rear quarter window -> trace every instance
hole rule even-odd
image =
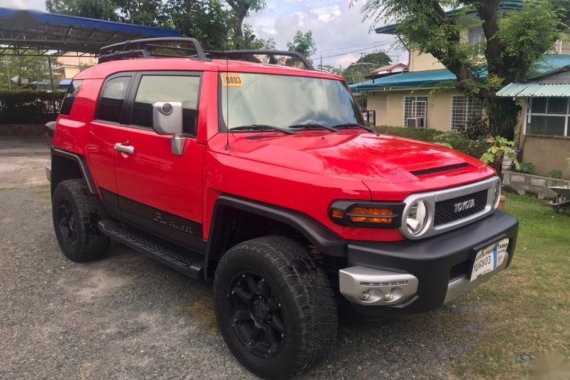
[[[70,114],[77,95],[82,84],[84,80],[73,80],[69,86],[66,93],[60,110],[60,114],[64,115],[68,115]]]
[[[105,84],[101,93],[96,115],[96,119],[113,122],[120,122],[122,108],[127,94],[127,91],[131,77],[129,76],[122,76],[109,79]]]

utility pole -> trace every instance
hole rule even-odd
[[[47,60],[48,58],[48,63],[50,79],[51,89],[52,93],[54,90],[54,83],[52,69],[51,58],[48,54]]]
[[[9,90],[13,89],[11,87],[10,68],[10,65],[9,60],[7,56],[4,56],[4,61],[6,65],[7,71],[7,76],[8,86]]]

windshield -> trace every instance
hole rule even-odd
[[[222,116],[226,126],[230,130],[241,127],[248,126],[263,125],[281,128],[288,128],[302,124],[308,125],[313,124],[330,127],[347,123],[362,124],[362,118],[350,92],[341,81],[325,79],[259,74],[231,73],[221,73],[222,93]]]

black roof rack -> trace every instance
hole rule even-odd
[[[259,55],[264,55],[270,57],[270,61],[277,56],[283,56],[295,59],[301,62],[306,70],[315,70],[311,62],[306,57],[299,53],[290,51],[268,50],[257,50],[251,49],[249,50],[214,51],[208,51],[207,54],[209,58],[220,59],[231,59],[248,61],[253,62],[261,62],[254,56]]]
[[[288,51],[270,50],[252,50],[212,51],[205,53],[199,41],[195,38],[177,37],[166,37],[162,38],[152,38],[132,40],[101,47],[98,62],[100,63],[117,60],[136,58],[167,57],[190,58],[195,58],[205,60],[212,58],[217,59],[230,59],[261,63],[261,61],[255,56],[262,55],[269,57],[269,63],[278,63],[277,56],[284,57],[289,57],[302,63],[305,69],[310,70],[315,70],[310,61],[300,53]]]
[[[163,38],[149,38],[145,39],[131,40],[102,47],[99,54],[98,62],[101,63],[116,60],[135,58],[166,57],[191,57],[206,60],[207,58],[199,41],[193,38],[173,37],[165,37]]]

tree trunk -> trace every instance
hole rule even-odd
[[[521,107],[511,98],[504,98],[493,96],[495,97],[488,98],[485,102],[485,106],[489,120],[489,133],[493,136],[499,135],[513,141],[518,122],[518,118]]]

